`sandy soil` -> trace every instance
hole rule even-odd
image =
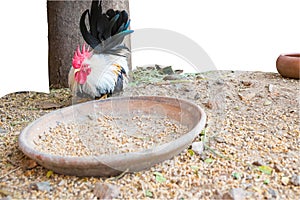
[[[133,80],[121,95],[161,95],[188,99],[205,109],[208,117],[205,135],[199,136],[194,142],[202,142],[205,148],[201,155],[189,148],[173,158],[142,172],[126,173],[119,177],[104,178],[94,177],[82,178],[71,176],[60,175],[46,169],[29,159],[18,149],[17,138],[21,131],[31,122],[41,116],[56,109],[70,105],[72,101],[70,93],[68,89],[51,90],[51,94],[43,94],[32,92],[16,93],[8,95],[0,99],[0,198],[15,199],[33,198],[46,199],[74,199],[83,198],[87,199],[106,198],[165,198],[188,199],[192,198],[211,199],[300,199],[300,122],[299,115],[300,89],[299,80],[285,79],[275,73],[218,71],[202,74],[176,74],[168,75],[168,71],[161,71],[154,68],[138,69],[133,75]]]

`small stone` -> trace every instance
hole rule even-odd
[[[244,86],[249,87],[254,84],[252,83],[254,82],[248,81],[241,81],[241,82]]]
[[[205,76],[201,74],[196,76],[196,80],[200,80],[205,79]]]
[[[201,154],[200,157],[201,161],[205,161],[208,157],[208,156],[205,152]]]
[[[166,67],[165,67],[161,69],[160,70],[161,73],[163,74],[170,75],[174,74],[174,72],[172,68],[172,66],[168,66]]]
[[[257,97],[261,98],[265,98],[264,94],[263,93],[259,93],[258,92]]]
[[[182,90],[185,92],[191,92],[193,90],[191,89],[186,87]]]
[[[119,188],[118,187],[114,185],[101,183],[97,183],[94,188],[93,193],[97,198],[102,199],[112,199],[117,198],[120,192]]]
[[[281,183],[285,186],[289,184],[289,177],[282,177],[281,179]]]
[[[271,94],[274,90],[274,85],[273,84],[269,84],[268,89],[268,90]]]
[[[245,197],[247,192],[243,189],[241,188],[235,188],[230,191],[232,195],[234,200],[238,200],[246,198]]]
[[[213,109],[214,106],[212,101],[208,101],[208,102],[202,104],[204,104],[206,108],[211,109]]]
[[[146,66],[146,68],[145,66],[146,70],[154,70],[155,68],[155,66]]]
[[[281,167],[277,164],[275,164],[273,168],[275,171],[275,172],[280,173],[278,172],[282,172],[282,167]]]
[[[246,196],[246,191],[244,189],[240,188],[234,188],[232,189],[228,192],[223,195],[222,198],[223,199],[241,200],[245,198]]]
[[[219,190],[215,190],[214,192],[213,190],[213,194],[212,199],[221,199],[222,195],[222,194]]]
[[[0,127],[0,133],[6,133],[6,130]]]
[[[277,192],[274,190],[270,188],[269,187],[268,191],[272,198],[277,198]]]
[[[266,164],[261,160],[256,160],[258,161],[254,161],[252,164],[252,165],[257,166],[262,166]]]
[[[233,198],[229,192],[225,192],[227,193],[224,193],[221,199],[223,199],[226,200],[224,199],[229,200],[233,200]]]
[[[215,141],[219,143],[226,143],[225,139],[222,137],[215,137]]]
[[[266,100],[263,105],[266,106],[268,106],[272,104],[272,101],[268,100]]]
[[[4,135],[3,136],[8,132],[0,127],[0,135]]]
[[[220,79],[218,79],[217,81],[216,79],[216,84],[219,85],[224,85],[224,80]]]
[[[246,190],[250,189],[254,186],[250,183],[247,183],[243,184],[243,186],[245,189]]]
[[[11,196],[7,196],[0,199],[1,200],[12,200],[12,197]]]
[[[182,74],[184,70],[175,70],[175,73],[178,74]]]
[[[162,68],[163,67],[157,64],[155,64],[156,71],[157,70],[161,70]]]
[[[52,188],[49,182],[39,182],[35,183],[31,183],[30,186],[31,189],[41,191],[45,191],[49,192],[53,189]]]
[[[58,184],[58,186],[63,186],[65,183],[64,179],[63,181],[62,179]]]
[[[295,186],[300,186],[300,175],[293,174],[291,179],[291,183]]]
[[[171,80],[180,80],[181,78],[177,75],[168,75],[163,78],[164,81]]]
[[[201,98],[199,97],[201,97],[199,93],[196,93],[195,97],[194,95],[194,100],[197,100]]]
[[[204,149],[204,145],[203,142],[195,142],[193,143],[192,144],[192,149],[196,154],[201,155],[202,154]]]

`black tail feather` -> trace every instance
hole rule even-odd
[[[85,22],[86,15],[88,12],[88,10],[86,10],[82,15],[80,21],[80,30],[82,35],[84,39],[87,43],[88,44],[93,48],[94,48],[100,44],[100,41],[89,32],[88,32]]]
[[[80,30],[84,39],[93,49],[104,41],[113,36],[126,30],[128,27],[130,21],[129,20],[127,12],[124,10],[122,11],[110,9],[105,12],[107,13],[102,13],[102,1],[97,0],[93,0],[91,6],[90,13],[87,9],[82,15],[80,21]],[[90,30],[88,31],[85,23],[85,19],[88,12],[89,16],[89,26]]]
[[[126,24],[129,19],[128,14],[128,13],[123,10],[121,13],[122,15],[122,20],[123,18],[122,24]]]
[[[97,34],[97,36],[100,41],[104,39],[104,34],[109,24],[110,23],[108,18],[103,14],[100,14],[98,17],[97,22],[97,26],[96,28],[98,36]]]
[[[98,32],[97,28],[99,17],[100,16],[102,15],[102,9],[101,2],[102,2],[101,0],[99,5],[99,1],[92,1],[91,7],[90,22],[90,32],[94,37],[98,37],[98,33],[96,32]]]
[[[110,20],[116,15],[116,12],[112,9],[108,9],[110,10],[107,10],[106,14]]]
[[[103,36],[103,40],[105,40],[112,36],[112,29],[119,17],[119,15],[115,15],[110,21],[107,28],[105,29],[105,33],[104,31],[102,38]]]

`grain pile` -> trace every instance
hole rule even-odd
[[[170,80],[157,73],[152,69],[136,71],[134,83],[122,95],[161,95],[185,98],[194,102],[204,108],[208,116],[207,126],[205,132],[205,137],[201,136],[196,141],[205,140],[205,151],[199,155],[188,149],[173,158],[142,172],[124,174],[120,177],[104,178],[95,177],[81,178],[56,174],[27,159],[17,148],[17,138],[21,130],[32,121],[52,110],[68,105],[70,95],[68,89],[58,90],[52,90],[50,94],[26,93],[16,93],[8,95],[0,99],[0,198],[5,197],[13,199],[93,199],[100,197],[127,199],[154,198],[164,199],[168,198],[185,199],[195,198],[212,199],[300,199],[300,193],[300,122],[299,115],[300,89],[299,80],[285,79],[275,73],[218,71],[208,74],[200,74],[176,77]],[[212,75],[217,78],[211,80]]]
[[[187,133],[188,129],[177,121],[169,119],[166,117],[148,114],[148,115],[135,116],[131,117],[128,116],[116,117],[108,115],[101,115],[97,119],[89,118],[88,121],[78,122],[73,122],[68,124],[62,123],[58,123],[58,125],[49,129],[49,131],[40,134],[37,138],[33,140],[38,151],[53,155],[82,157],[85,156],[90,156],[109,155],[147,150],[172,141],[178,138],[185,133]]]

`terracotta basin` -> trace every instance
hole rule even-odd
[[[46,114],[29,125],[22,131],[19,137],[19,147],[27,156],[36,161],[41,165],[57,173],[68,175],[83,176],[113,176],[121,173],[125,171],[133,172],[147,169],[155,164],[171,158],[187,148],[204,127],[206,122],[206,114],[200,107],[188,101],[182,99],[153,96],[139,96],[137,97],[125,97],[111,98],[104,100],[96,101],[92,101],[68,107]],[[188,127],[188,131],[177,139],[150,149],[144,150],[139,152],[135,152],[112,155],[90,156],[83,157],[59,156],[44,153],[36,150],[36,146],[33,140],[50,127],[55,127],[58,121],[66,123],[73,121],[76,114],[76,120],[84,120],[85,116],[96,111],[125,113],[148,112],[154,109],[157,114],[164,115],[171,119],[173,119]]]
[[[296,53],[294,54],[283,54],[279,56],[276,62],[277,71],[284,77],[288,78],[292,78],[299,79],[300,77],[300,53]]]

